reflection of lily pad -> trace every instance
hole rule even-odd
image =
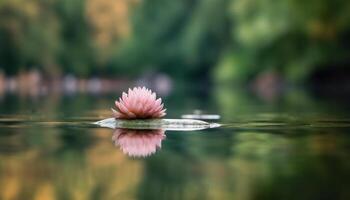
[[[100,126],[114,129],[116,128],[139,129],[157,129],[185,131],[186,130],[201,130],[203,129],[219,127],[221,125],[214,123],[210,123],[203,121],[199,120],[179,119],[143,119],[127,120],[111,118],[109,118],[93,123]]]

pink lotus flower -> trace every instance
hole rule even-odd
[[[165,110],[167,109],[163,109],[163,106],[161,98],[156,99],[156,94],[150,90],[144,87],[137,87],[128,90],[128,95],[124,91],[122,94],[122,98],[119,98],[119,101],[115,101],[115,103],[117,110],[112,109],[115,118],[124,119],[134,119],[141,118],[139,119],[152,118],[160,118],[166,115]]]
[[[161,148],[161,143],[163,139],[165,139],[165,130],[140,130],[120,129],[116,129],[113,134],[112,139],[117,147],[118,145],[122,151],[126,154],[130,156],[137,157],[144,157],[149,156],[155,153],[157,149]]]

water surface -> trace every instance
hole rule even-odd
[[[244,200],[253,199],[350,199],[350,121],[349,106],[334,99],[325,99],[303,92],[297,91],[273,98],[266,98],[228,88],[208,92],[194,91],[177,91],[164,98],[168,113],[168,118],[178,118],[184,114],[189,114],[198,109],[222,116],[218,122],[224,124],[220,128],[195,131],[158,131],[138,133],[98,127],[90,124],[95,121],[110,117],[110,108],[118,94],[101,96],[80,94],[67,96],[63,95],[53,95],[34,97],[11,95],[4,95],[0,102],[0,199],[105,199],[240,199]]]

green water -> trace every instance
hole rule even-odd
[[[183,114],[191,113],[197,108],[209,113],[221,115],[221,120],[212,122],[223,123],[223,127],[196,131],[171,131],[147,133],[124,132],[90,125],[95,121],[110,117],[110,108],[118,94],[108,95],[65,95],[53,94],[36,97],[5,95],[0,101],[0,199],[46,199],[75,199],[169,199],[237,199],[241,200],[260,199],[350,199],[350,109],[346,102],[336,99],[319,96],[300,91],[289,91],[280,96],[266,97],[228,88],[209,91],[177,91],[164,98],[168,113],[167,118],[178,118]],[[143,157],[134,157],[138,150],[147,151],[137,141],[151,141],[155,137],[151,150],[157,149]]]

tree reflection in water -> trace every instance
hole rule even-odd
[[[154,154],[157,150],[161,148],[161,143],[164,138],[165,140],[165,130],[160,129],[152,130],[142,130],[120,129],[116,129],[113,134],[112,139],[115,145],[120,147],[123,152],[129,156],[136,157],[146,157]]]

